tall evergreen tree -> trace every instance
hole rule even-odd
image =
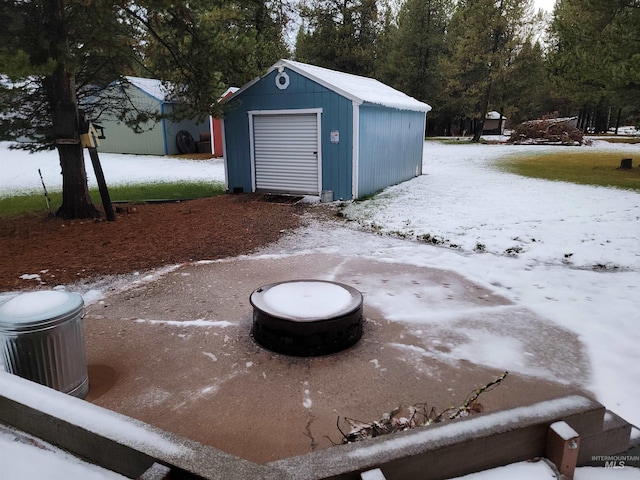
[[[616,103],[627,108],[637,116],[640,112],[640,38],[640,4],[635,0],[560,0],[556,5],[551,26],[550,45],[550,66],[556,86],[565,95],[571,99],[575,108],[585,107],[591,110],[600,112],[599,118],[608,111],[607,106]],[[595,129],[602,130],[599,124]]]
[[[501,95],[495,91],[503,81],[508,66],[524,41],[522,37],[523,25],[531,8],[531,0],[459,0],[450,24],[447,40],[452,50],[450,55],[441,62],[446,81],[445,86],[448,96],[447,106],[451,112],[457,112],[463,116],[477,119],[473,141],[479,141],[488,107]]]
[[[0,71],[5,80],[0,88],[0,139],[15,140],[25,137],[39,143],[27,144],[28,148],[57,148],[61,164],[63,184],[63,203],[57,213],[64,218],[91,217],[99,215],[89,198],[82,148],[79,142],[79,102],[91,83],[103,81],[116,69],[126,69],[128,65],[122,59],[133,33],[128,23],[118,24],[116,12],[123,5],[97,0],[86,5],[60,0],[36,1],[21,1],[13,0],[0,3],[0,18],[3,24],[0,34],[0,57],[10,60],[1,64]],[[90,26],[89,22],[100,26],[100,33]]]
[[[0,4],[0,19],[3,25],[0,36],[0,140],[29,139],[28,143],[16,144],[24,149],[57,148],[62,169],[63,202],[56,215],[67,218],[93,217],[99,214],[89,199],[82,147],[79,142],[80,111],[84,104],[95,98],[101,88],[122,76],[135,72],[172,82],[185,105],[182,115],[208,114],[217,110],[217,99],[225,87],[224,82],[242,83],[287,52],[281,33],[285,0],[254,0],[243,2],[196,0],[177,2],[170,0],[92,0],[82,1],[60,0],[3,0]],[[100,108],[110,109],[109,102],[103,102]]]
[[[375,72],[379,28],[378,5],[376,0],[314,0],[303,4],[300,10],[303,24],[298,33],[295,54],[297,60],[349,73],[366,76],[373,76]]]
[[[129,8],[129,15],[142,25],[145,36],[145,67],[153,75],[161,77],[176,87],[180,86],[184,89],[177,92],[190,107],[195,107],[202,113],[210,113],[211,108],[218,108],[210,102],[215,94],[228,85],[240,86],[260,74],[277,60],[289,54],[283,35],[284,30],[289,20],[287,6],[283,0],[277,2],[261,0],[235,1],[221,0],[214,1],[208,0],[190,1],[176,6],[173,0],[147,0],[146,5],[139,1],[136,9]]]
[[[506,109],[502,113],[508,117],[512,124],[516,124],[551,113],[559,107],[551,94],[551,88],[542,47],[539,42],[530,39],[522,44],[521,48],[506,69],[498,90],[501,95],[495,102]]]
[[[453,5],[453,0],[407,0],[402,4],[397,17],[397,28],[387,27],[389,39],[384,61],[379,67],[381,79],[398,89],[420,100],[433,105],[434,109],[428,116],[437,122],[442,115],[443,77],[440,67],[440,59],[447,54],[446,32]]]

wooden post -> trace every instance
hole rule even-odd
[[[115,221],[116,219],[105,180],[103,171],[100,164],[97,149],[94,147],[89,147],[88,149],[97,181],[102,202],[106,217],[108,221]]]
[[[150,468],[145,471],[142,475],[137,478],[137,480],[171,480],[171,469],[164,465],[154,462]]]
[[[107,220],[112,221],[116,220],[107,186],[98,156],[97,147],[99,144],[97,131],[93,126],[84,112],[80,112],[79,121],[79,130],[82,147],[88,150],[96,177],[103,206]]]
[[[555,464],[561,474],[573,480],[573,478],[577,462],[580,442],[579,434],[564,421],[560,421],[552,424],[548,430],[545,457]]]
[[[385,480],[386,478],[382,472],[379,468],[375,468],[377,469],[366,471],[367,472],[362,472],[360,476],[361,480]]]

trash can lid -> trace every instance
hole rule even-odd
[[[0,331],[28,330],[35,327],[51,326],[62,322],[78,313],[82,308],[84,304],[82,296],[75,293],[60,291],[34,291],[20,294],[0,305]]]

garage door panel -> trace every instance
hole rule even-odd
[[[293,114],[259,115],[253,116],[254,147],[255,177],[256,189],[264,190],[287,191],[298,193],[319,194],[318,141],[318,115],[314,114]]]

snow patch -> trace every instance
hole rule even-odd
[[[302,282],[289,282],[278,284],[266,290],[262,297],[267,311],[275,316],[302,318],[314,318],[335,316],[348,307],[352,299],[350,292],[341,286],[331,283],[323,282],[306,281]]]
[[[217,360],[218,360],[216,355],[212,353],[206,352],[202,352],[205,356],[209,357],[213,362],[217,362]]]
[[[127,478],[114,472],[86,462],[44,441],[2,426],[0,433],[0,450],[2,454],[2,477],[8,479],[29,479],[46,478],[50,480],[123,480]]]
[[[155,320],[141,319],[136,319],[135,322],[138,323],[161,324],[170,326],[183,327],[189,327],[193,326],[198,327],[219,327],[223,328],[235,325],[228,321],[216,321],[200,319],[188,321]]]
[[[0,306],[0,316],[18,319],[30,317],[41,317],[45,319],[50,315],[57,315],[62,307],[71,301],[70,293],[56,291],[36,291],[19,294]]]
[[[486,432],[525,419],[540,419],[563,414],[567,411],[589,406],[591,402],[583,396],[569,396],[561,398],[542,402],[537,404],[488,414],[438,426],[425,428],[412,435],[399,437],[370,446],[356,449],[346,454],[349,458],[370,458],[384,453],[399,451],[418,444],[439,443],[465,434]]]
[[[565,422],[562,421],[551,424],[550,428],[561,438],[566,441],[577,437],[580,435],[576,431]]]
[[[175,443],[163,435],[149,428],[141,422],[102,408],[84,401],[23,379],[14,375],[0,372],[0,387],[4,396],[25,405],[32,405],[45,414],[53,416],[69,423],[86,429],[125,444],[145,449],[152,452],[161,452],[168,455],[183,456],[191,455],[192,451],[187,447]]]

